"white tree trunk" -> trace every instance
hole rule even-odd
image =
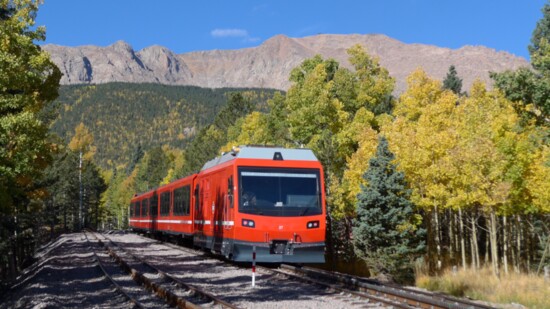
[[[507,227],[508,229],[507,222],[507,217],[503,215],[503,265],[505,274],[508,275],[508,257],[507,259],[508,251],[508,234]]]
[[[500,277],[499,268],[499,260],[497,246],[497,222],[496,215],[493,208],[490,211],[490,236],[491,260],[492,264],[493,272],[496,277]]]
[[[516,216],[517,220],[517,229],[516,227],[517,233],[517,241],[516,246],[517,244],[517,249],[516,259],[517,257],[515,269],[517,273],[520,273],[521,253],[522,236],[522,232],[521,217],[518,215]]]
[[[455,239],[454,238],[454,231],[453,233],[454,227],[454,216],[451,210],[449,210],[448,212],[447,210],[448,218],[448,223],[449,243],[449,256],[451,261],[455,260],[454,259],[455,248],[454,243]]]
[[[437,269],[440,270],[441,268],[441,242],[439,232],[439,224],[438,209],[436,205],[434,209],[435,230],[435,237],[437,253]]]
[[[463,270],[466,270],[466,264],[465,247],[464,230],[462,214],[462,210],[459,208],[458,212],[459,226],[460,231],[459,235],[460,239],[461,255],[462,264]]]

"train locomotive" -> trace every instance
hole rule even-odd
[[[256,261],[270,263],[324,263],[326,215],[324,179],[322,166],[311,150],[263,147],[241,146],[206,163],[199,172],[147,192],[135,195],[130,202],[130,229],[140,232],[170,234],[192,239],[194,245],[224,256],[230,260],[241,262],[252,260],[252,250],[256,251]]]

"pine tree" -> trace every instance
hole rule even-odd
[[[531,39],[531,43],[528,47],[529,53],[532,55],[539,50],[540,46],[541,39],[545,38],[548,41],[550,41],[550,4],[547,2],[541,10],[544,16],[538,21],[536,26],[533,31]]]
[[[141,143],[138,143],[134,151],[126,169],[126,175],[130,175],[136,166],[144,156],[144,151],[143,151]]]
[[[462,79],[458,77],[458,75],[456,69],[454,65],[451,65],[444,81],[443,82],[443,89],[447,89],[452,91],[456,94],[459,95],[461,94],[462,86]]]
[[[410,282],[414,278],[413,271],[413,260],[425,251],[425,244],[423,240],[426,234],[425,229],[419,227],[419,217],[413,211],[413,205],[409,199],[410,193],[403,173],[397,171],[396,165],[392,163],[394,156],[389,150],[386,138],[380,137],[375,156],[369,161],[369,167],[363,176],[368,185],[361,186],[361,192],[358,196],[357,211],[357,216],[353,223],[353,243],[356,255],[364,260],[373,274],[382,274],[389,275],[399,282]]]

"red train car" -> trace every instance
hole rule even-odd
[[[191,236],[195,245],[223,255],[230,260],[239,261],[250,261],[252,257],[252,248],[256,248],[256,261],[264,262],[323,263],[324,259],[326,216],[323,170],[321,165],[311,150],[243,146],[239,150],[230,152],[206,163],[198,174],[192,175],[146,193],[133,197],[130,206],[130,226],[134,229]],[[143,210],[149,202],[149,212]],[[184,213],[178,210],[184,208]]]

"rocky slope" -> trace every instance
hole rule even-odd
[[[291,70],[305,59],[320,53],[325,58],[331,57],[348,67],[346,49],[355,44],[363,44],[370,54],[379,57],[381,63],[397,81],[397,93],[406,89],[406,78],[414,69],[421,67],[435,78],[444,79],[449,67],[454,64],[463,82],[464,88],[468,88],[476,78],[490,82],[488,72],[492,71],[496,72],[530,65],[525,59],[508,53],[481,46],[467,46],[457,49],[452,49],[420,44],[406,44],[383,35],[319,35],[301,38],[291,38],[281,35],[273,37],[257,47],[235,50],[216,50],[176,54],[164,47],[158,46],[147,47],[137,52],[128,44],[122,41],[106,47],[89,46],[67,47],[48,44],[43,46],[50,54],[63,73],[62,84],[103,83],[116,81],[137,83],[146,82],[176,85],[192,85],[211,88],[232,87],[249,87],[272,88],[286,90],[289,86],[288,77]]]

